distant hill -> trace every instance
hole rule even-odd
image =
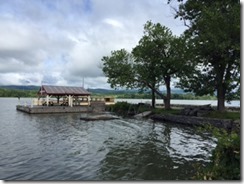
[[[87,90],[92,93],[107,94],[116,94],[131,93],[136,93],[139,91],[137,90],[120,90],[108,89],[96,88],[92,89],[91,88],[87,89]]]
[[[103,94],[123,94],[128,93],[132,94],[134,93],[138,93],[138,91],[137,89],[129,90],[116,90],[112,89],[94,88],[88,88],[87,90],[92,93]],[[4,86],[0,86],[0,88],[4,89],[15,90],[33,90],[38,91],[40,87],[41,86],[36,86],[32,85],[28,86],[29,85],[6,85]],[[184,94],[185,92],[181,89],[173,88],[172,90],[171,88],[171,93],[174,94]],[[150,93],[150,91],[149,90],[144,93]],[[166,93],[166,91],[162,91],[162,93]]]
[[[171,89],[171,93],[174,94],[184,94],[187,92],[184,92],[184,90],[176,88],[172,88],[174,89]],[[165,89],[164,91],[161,92],[166,93]]]
[[[134,89],[135,90],[121,90],[105,89],[98,88],[90,89],[91,88],[87,89],[89,92],[93,93],[108,94],[120,94],[129,93],[133,94],[134,93],[138,93],[138,90]],[[186,93],[181,89],[179,89],[173,88],[175,89],[171,89],[171,93],[174,94],[182,94]],[[146,93],[151,93],[151,91],[149,90],[147,91],[144,92]],[[160,92],[165,93],[167,92],[164,90]]]

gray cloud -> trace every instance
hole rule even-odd
[[[0,84],[24,84],[26,80],[31,84],[36,85],[40,85],[42,81],[47,81],[47,83],[61,85],[70,85],[81,84],[82,78],[86,78],[86,86],[93,86],[108,87],[107,80],[103,75],[101,68],[101,58],[106,55],[109,55],[112,50],[124,48],[130,51],[137,44],[143,33],[143,25],[149,20],[160,23],[172,29],[173,33],[179,35],[185,29],[180,21],[174,20],[172,10],[169,5],[160,0],[134,0],[130,1],[118,0],[58,0],[34,0],[36,1],[25,0],[21,1],[15,0],[9,1],[0,1],[0,77],[2,78]]]

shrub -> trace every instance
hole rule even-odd
[[[130,115],[134,115],[138,113],[141,113],[145,111],[151,110],[151,106],[147,104],[131,104],[127,102],[117,102],[116,104],[108,106],[106,109],[107,110],[113,112],[114,112],[119,115],[126,116]]]
[[[238,133],[234,132],[228,133],[224,130],[220,130],[216,128],[212,128],[212,132],[214,136],[218,139],[217,147],[213,150],[210,164],[204,169],[199,169],[197,176],[198,179],[211,180],[240,180],[240,164],[241,166],[240,159],[240,136]]]

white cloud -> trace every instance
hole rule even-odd
[[[121,28],[123,28],[124,27],[122,23],[116,20],[109,18],[107,18],[103,20],[103,22],[110,25],[114,27]]]

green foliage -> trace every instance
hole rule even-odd
[[[234,132],[228,133],[224,130],[220,130],[216,128],[210,127],[205,129],[205,130],[209,132],[210,131],[217,138],[218,142],[216,148],[213,150],[210,164],[205,168],[198,168],[198,172],[196,178],[193,179],[210,180],[240,180],[240,164],[241,166],[240,157],[240,136],[239,134]]]
[[[113,105],[110,105],[106,107],[106,110],[113,112],[119,115],[126,116],[128,113],[129,107],[130,109],[131,104],[130,104],[126,102],[118,102]]]
[[[184,44],[185,40],[180,37],[173,36],[171,30],[164,26],[158,23],[154,24],[149,20],[144,27],[144,36],[140,40],[138,45],[133,49],[132,53],[135,57],[136,69],[139,77],[142,81],[146,81],[150,83],[147,87],[149,87],[152,91],[152,102],[153,108],[155,98],[154,93],[164,99],[165,108],[170,109],[171,90],[170,89],[171,78],[177,76],[182,73],[186,67],[187,63],[182,59],[185,53]],[[161,94],[158,89],[163,83],[166,87],[166,94]]]
[[[184,76],[180,78],[179,86],[189,91],[192,91],[198,95],[210,94],[211,95],[217,90],[218,104],[218,110],[224,110],[224,101],[236,98],[237,91],[240,86],[240,2],[236,0],[218,0],[214,1],[204,0],[192,0],[184,1],[180,0],[179,7],[177,11],[176,17],[180,17],[188,25],[188,29],[184,32],[190,49],[189,52],[191,56],[191,61],[197,65],[194,71],[190,72],[188,76]]]
[[[114,105],[113,106],[113,110],[116,111],[123,110],[124,111],[128,111],[129,108],[131,104],[127,102],[118,102]]]
[[[171,31],[166,27],[158,23],[154,24],[149,21],[144,25],[144,36],[140,40],[138,45],[133,49],[132,53],[135,57],[136,69],[140,78],[143,80],[149,80],[152,84],[159,85],[163,80],[163,76],[169,74],[165,72],[171,71],[171,68],[165,69],[166,67],[172,65],[169,60],[172,56],[170,55],[171,43],[172,39],[173,41],[173,36]]]
[[[109,111],[110,111],[122,116],[127,116],[136,114],[141,113],[147,111],[151,111],[155,114],[170,114],[179,115],[181,111],[180,109],[170,109],[168,110],[160,108],[154,108],[153,110],[149,104],[132,104],[125,102],[117,102],[116,104],[108,106],[106,106],[106,110]]]
[[[110,111],[122,116],[128,116],[133,115],[144,112],[145,111],[151,110],[151,109],[150,105],[144,104],[132,104],[125,102],[117,102],[116,104],[112,105],[106,107],[106,110]]]
[[[102,58],[103,66],[103,71],[106,77],[108,77],[108,81],[106,82],[110,83],[111,87],[113,88],[124,87],[129,88],[133,88],[135,84],[135,78],[133,64],[133,56],[124,49],[120,49],[122,50],[113,51],[111,52],[111,56],[105,56]]]

